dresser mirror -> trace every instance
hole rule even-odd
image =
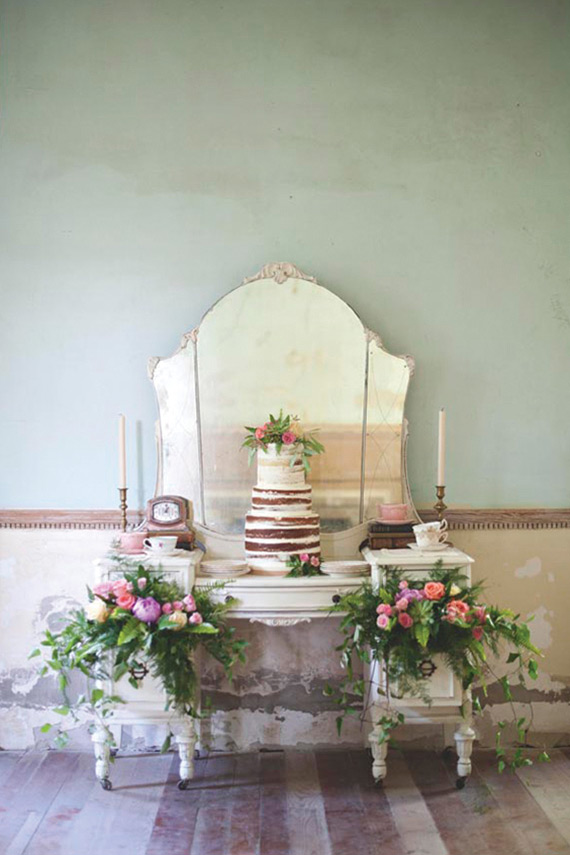
[[[248,452],[241,448],[245,425],[263,424],[269,414],[283,412],[298,415],[305,430],[319,429],[318,437],[327,451],[313,459],[308,479],[313,489],[313,508],[321,516],[321,531],[329,533],[347,531],[376,516],[377,503],[408,503],[414,514],[406,472],[404,403],[414,363],[410,357],[391,355],[383,348],[379,336],[367,329],[347,303],[290,264],[271,264],[218,301],[204,317],[199,326],[183,337],[180,347],[170,358],[152,358],[148,369],[156,391],[159,409],[157,494],[185,495],[192,503],[194,524],[224,536],[242,538],[257,467],[248,467]]]

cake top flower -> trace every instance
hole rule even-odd
[[[306,472],[310,471],[309,457],[324,452],[324,447],[314,436],[315,431],[304,432],[297,416],[285,415],[281,409],[278,417],[271,415],[263,424],[256,426],[245,426],[246,436],[241,446],[249,449],[249,461],[250,465],[256,453],[260,450],[266,453],[269,445],[275,445],[278,454],[284,446],[294,449],[289,465],[293,466],[298,460],[302,463]]]

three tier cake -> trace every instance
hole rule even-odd
[[[245,527],[245,548],[247,561],[253,573],[264,575],[283,575],[289,572],[285,562],[290,556],[305,554],[320,557],[320,530],[319,515],[312,512],[312,487],[305,482],[305,470],[294,445],[284,445],[278,450],[276,444],[269,444],[257,452],[258,478],[256,486],[252,490],[252,508],[246,516]]]

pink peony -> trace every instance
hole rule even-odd
[[[123,609],[127,610],[131,610],[137,599],[134,595],[129,592],[125,592],[118,596],[116,602],[117,606]]]
[[[401,626],[406,629],[412,626],[413,620],[410,615],[405,612],[401,612],[398,617],[398,621]]]
[[[476,618],[480,624],[484,624],[486,621],[486,610],[484,606],[478,606],[474,608],[474,614]]]
[[[387,626],[389,622],[389,618],[388,615],[383,613],[379,615],[376,622],[378,627],[381,629],[386,629]]]
[[[299,557],[301,562],[306,563],[304,562],[309,562],[310,558],[308,554],[309,553],[301,553]]]
[[[187,611],[196,611],[196,605],[193,595],[186,595],[183,600],[184,606]]]
[[[171,603],[164,603],[162,607],[162,612],[167,615],[172,613],[173,609],[173,607]]]
[[[378,615],[385,614],[388,616],[392,616],[392,607],[388,604],[380,603],[382,604],[379,604],[376,610]]]
[[[195,625],[203,623],[203,619],[200,613],[196,611],[189,617],[188,622]]]
[[[317,567],[320,565],[320,561],[318,557],[316,556],[312,556],[310,560],[310,562],[313,567]]]
[[[111,593],[113,589],[113,583],[109,582],[104,582],[98,584],[94,586],[93,591],[98,596],[107,598]]]
[[[177,611],[181,611],[184,607],[184,603],[181,601],[173,601],[172,606],[173,604],[173,609]]]
[[[137,583],[139,590],[143,590],[147,583],[147,579],[144,577],[140,577],[137,581]]]
[[[255,438],[259,440],[263,439],[266,433],[266,430],[262,427],[257,427],[255,431]]]
[[[292,431],[288,430],[282,434],[282,441],[285,445],[289,445],[294,443],[298,440],[296,436]]]
[[[482,626],[477,626],[472,629],[472,631],[473,637],[478,641],[480,641],[483,636],[484,631]]]

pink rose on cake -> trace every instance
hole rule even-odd
[[[285,445],[290,445],[296,442],[297,438],[295,434],[290,430],[286,430],[282,435],[282,440]]]
[[[257,427],[255,431],[255,438],[258,440],[262,440],[266,434],[266,430],[262,427]]]

